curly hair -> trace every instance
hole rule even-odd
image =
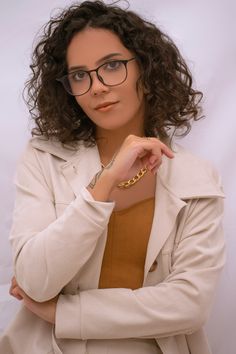
[[[202,92],[192,89],[192,76],[178,49],[168,35],[162,32],[156,25],[145,20],[135,13],[117,6],[117,1],[109,6],[102,1],[84,1],[81,3],[72,5],[50,20],[44,27],[44,33],[33,52],[31,68],[32,74],[25,87],[27,94],[25,100],[28,105],[31,116],[35,123],[32,134],[44,136],[48,139],[52,137],[63,143],[72,144],[82,139],[86,145],[91,146],[96,143],[95,138],[96,126],[86,115],[73,97],[66,92],[61,83],[55,80],[67,73],[66,52],[69,44],[74,35],[87,27],[108,29],[117,35],[125,47],[134,53],[139,65],[141,74],[139,79],[144,89],[145,96],[146,114],[144,125],[145,136],[157,136],[164,141],[172,135],[174,130],[175,135],[182,136],[187,134],[191,128],[191,121],[200,119],[201,108],[199,104],[202,98]]]

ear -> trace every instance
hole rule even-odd
[[[150,93],[150,90],[148,89],[144,86],[142,88],[144,95],[146,95]]]

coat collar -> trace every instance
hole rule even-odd
[[[187,204],[187,200],[193,198],[224,197],[217,175],[208,164],[199,159],[180,146],[174,145],[175,158],[171,160],[164,157],[163,162],[157,173],[155,208],[153,222],[147,252],[145,266],[144,279],[148,273],[148,271],[168,238],[175,225],[177,217],[180,211]],[[65,148],[58,142],[52,142],[37,138],[33,138],[30,145],[39,150],[44,151],[58,157],[62,160],[61,167],[61,171],[67,180],[75,194],[78,195],[81,188],[89,183],[96,172],[100,170],[101,166],[100,158],[97,146],[86,148],[83,144],[79,144],[74,148]]]
[[[172,160],[164,158],[162,164],[159,169],[159,176],[163,184],[167,190],[182,200],[193,198],[216,197],[224,197],[220,178],[210,163],[192,154],[186,149],[178,144],[174,144],[173,149],[175,156]]]
[[[224,197],[220,181],[217,174],[207,162],[197,157],[181,146],[176,143],[173,147],[175,155],[174,159],[171,160],[164,157],[163,162],[158,172],[158,177],[165,188],[166,192],[171,194],[179,199],[185,200],[190,198],[213,197]],[[53,155],[62,159],[62,170],[74,164],[74,168],[79,169],[78,174],[82,170],[81,175],[86,174],[89,165],[89,171],[86,176],[93,176],[100,168],[100,158],[97,146],[86,148],[82,142],[78,143],[73,148],[69,145],[62,145],[60,142],[37,137],[31,139],[30,143],[35,148]],[[81,163],[86,168],[82,169]]]
[[[78,154],[80,146],[84,146],[83,145],[82,143],[78,143],[73,147],[68,144],[63,144],[59,142],[54,139],[49,140],[44,137],[33,137],[30,141],[31,146],[39,150],[49,153],[54,156],[58,157],[63,160],[68,162],[72,160]]]

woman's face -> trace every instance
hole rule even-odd
[[[77,102],[89,118],[94,122],[98,129],[113,130],[122,129],[127,127],[127,131],[133,129],[137,130],[138,127],[143,127],[144,113],[145,109],[144,98],[141,88],[137,90],[136,86],[140,73],[136,59],[127,63],[127,77],[125,81],[117,86],[107,86],[100,81],[95,72],[91,72],[92,81],[92,85],[89,91],[80,96],[74,96]],[[127,60],[135,57],[128,49],[123,46],[118,36],[106,29],[99,29],[87,28],[74,36],[67,49],[67,56],[68,72],[78,70],[92,70],[105,63],[116,60]],[[101,69],[101,76],[105,72],[106,76],[108,70],[114,70],[116,63],[110,63],[104,67],[104,71]],[[83,79],[83,73],[76,76],[76,79]]]

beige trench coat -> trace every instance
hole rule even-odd
[[[92,177],[100,168],[100,161],[97,147],[86,148],[81,144],[77,150],[63,148],[59,143],[54,143],[34,137],[29,143],[19,165],[16,181],[17,190],[13,224],[10,239],[13,249],[15,272],[18,283],[30,297],[40,302],[48,300],[61,293],[57,307],[55,327],[50,325],[22,307],[0,340],[0,353],[9,354],[85,354],[90,344],[91,354],[113,354],[123,352],[116,349],[129,338],[155,339],[164,354],[209,354],[210,350],[203,332],[202,327],[207,318],[219,275],[225,260],[224,242],[221,224],[223,204],[223,194],[218,176],[207,163],[200,160],[178,145],[174,146],[175,158],[171,160],[165,158],[157,174],[155,212],[147,252],[143,287],[134,291],[126,288],[112,289],[98,289],[99,276],[107,234],[107,225],[115,203],[95,201],[86,188]],[[154,271],[149,271],[154,261],[158,265]],[[131,349],[128,353],[139,354]]]

